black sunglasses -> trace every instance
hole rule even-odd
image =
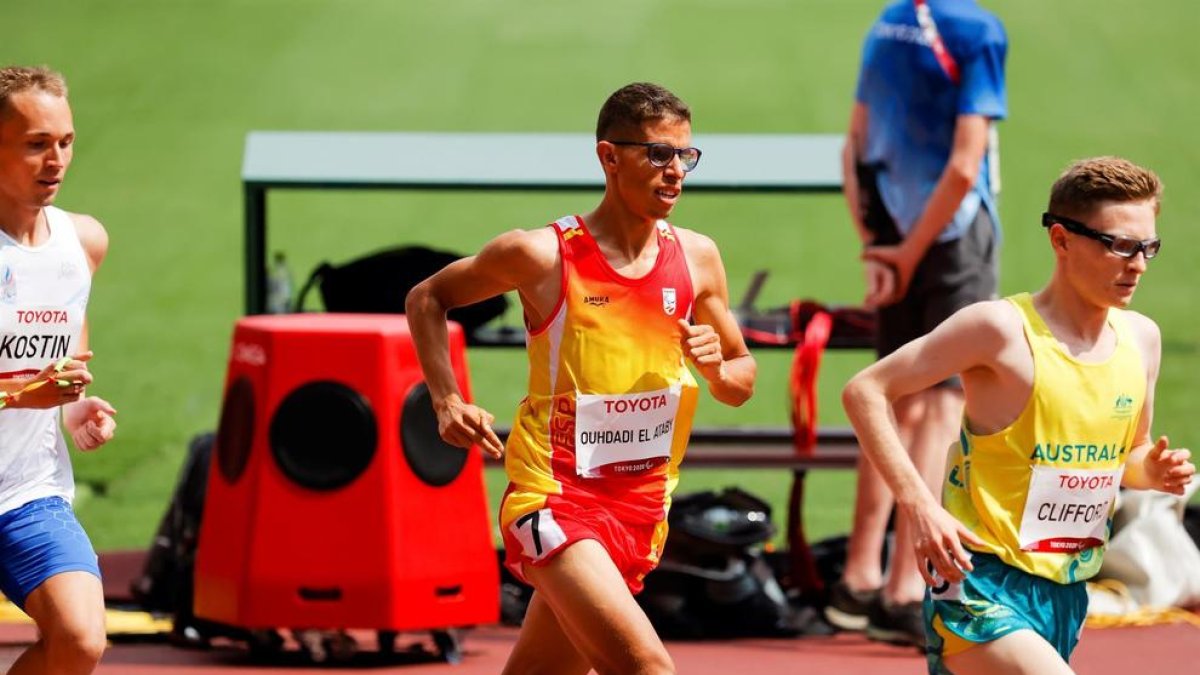
[[[614,145],[621,146],[641,146],[646,148],[648,161],[654,166],[660,168],[668,166],[675,156],[679,156],[684,172],[690,172],[696,167],[702,154],[700,150],[694,147],[676,148],[666,143],[650,142],[618,141],[608,141]]]
[[[1152,259],[1158,255],[1161,247],[1161,239],[1157,238],[1145,240],[1138,240],[1130,237],[1118,235],[1110,235],[1097,231],[1078,221],[1047,212],[1042,215],[1042,227],[1050,228],[1055,222],[1061,225],[1069,232],[1090,238],[1102,242],[1115,255],[1125,258],[1131,258],[1142,252],[1147,260]]]

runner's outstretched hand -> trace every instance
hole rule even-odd
[[[972,571],[971,555],[962,544],[966,542],[982,547],[985,543],[936,502],[931,501],[923,505],[914,507],[907,512],[915,532],[914,553],[917,557],[918,567],[927,584],[933,588],[940,583],[934,576],[953,582],[963,581],[966,572]]]
[[[439,435],[448,443],[457,447],[468,448],[476,444],[488,455],[494,458],[500,458],[503,454],[503,445],[492,427],[494,415],[479,407],[464,401],[456,393],[440,403],[433,405],[438,419]]]
[[[64,407],[64,425],[78,448],[83,451],[95,450],[113,438],[116,427],[115,415],[116,411],[108,402],[98,397],[90,396]]]
[[[1194,465],[1190,460],[1190,449],[1168,449],[1169,439],[1165,436],[1160,436],[1155,444],[1146,455],[1143,464],[1143,470],[1155,490],[1179,495],[1183,495],[1196,470]]]
[[[4,401],[5,407],[16,408],[43,409],[57,407],[80,400],[86,386],[92,383],[93,377],[86,365],[93,355],[90,350],[73,356],[63,358],[49,364],[35,376],[23,382],[23,386],[18,391],[10,391]]]

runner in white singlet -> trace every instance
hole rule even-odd
[[[63,428],[80,450],[93,450],[113,438],[115,410],[104,400],[84,393],[91,381],[85,314],[93,274],[107,253],[107,233],[96,219],[52,207],[71,160],[74,129],[63,76],[44,68],[4,67],[0,69],[0,591],[29,614],[37,624],[39,639],[14,662],[8,673],[92,673],[106,645],[103,594],[95,552],[69,506],[75,489]]]

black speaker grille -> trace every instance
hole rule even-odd
[[[375,417],[367,401],[356,391],[345,385],[330,381],[319,381],[305,384],[292,391],[279,406],[271,421],[270,442],[272,453],[279,467],[290,480],[306,488],[317,490],[333,490],[349,484],[367,469],[376,451],[377,430]]]
[[[218,427],[216,449],[218,468],[225,480],[232,484],[236,482],[244,472],[248,462],[255,429],[255,397],[253,385],[247,376],[240,376],[234,380],[227,391],[222,406]]]
[[[416,384],[406,397],[401,416],[401,444],[406,461],[413,472],[420,480],[429,485],[439,487],[449,484],[462,472],[468,457],[466,450],[451,445],[442,440],[438,432],[438,422],[432,407],[431,396],[424,382]]]

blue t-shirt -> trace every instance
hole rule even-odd
[[[878,186],[883,202],[903,235],[912,230],[942,173],[951,153],[957,115],[976,114],[999,120],[1007,116],[1004,73],[1007,39],[1002,23],[971,0],[928,0],[928,5],[944,45],[957,64],[961,80],[956,85],[939,62],[918,23],[912,0],[897,0],[886,7],[865,40],[856,97],[868,110],[867,136],[862,160],[879,168]],[[985,155],[978,179],[937,241],[954,240],[966,230],[983,205],[998,226],[999,221],[989,177],[989,158]]]

